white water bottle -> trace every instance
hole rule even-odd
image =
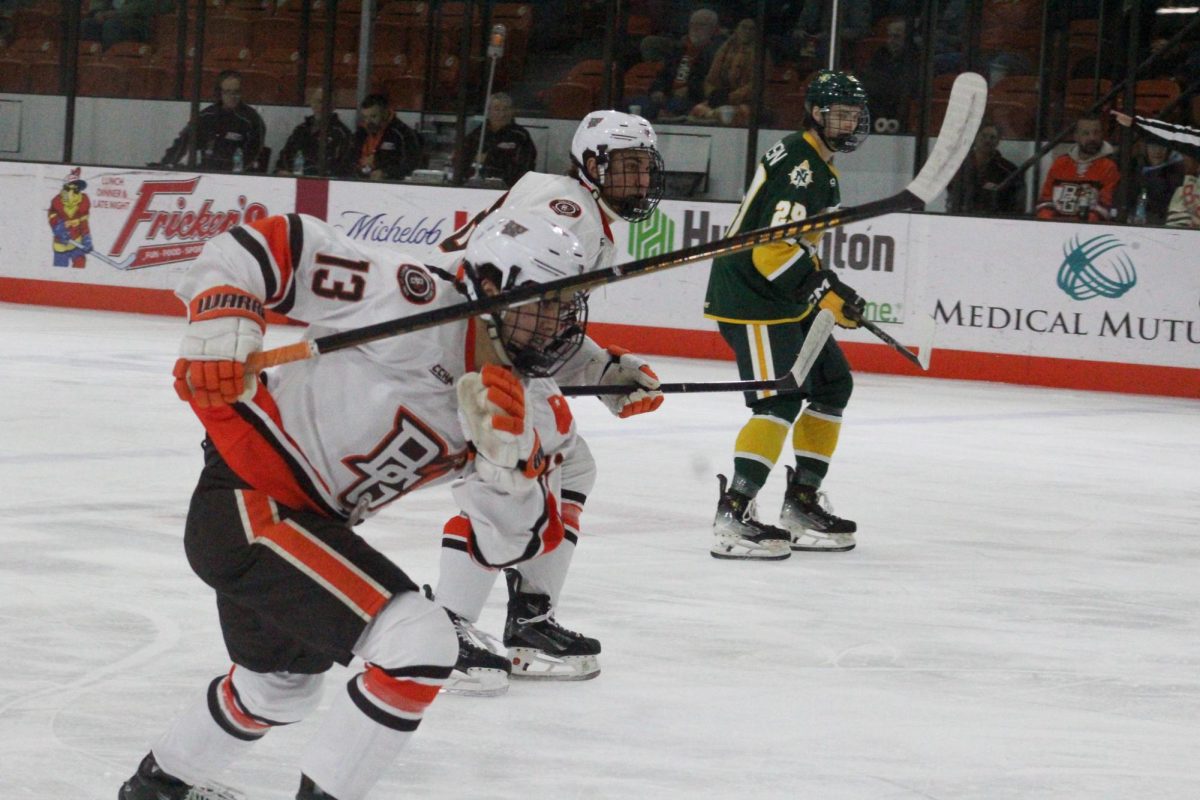
[[[244,166],[244,158],[242,149],[240,147],[235,150],[232,159],[232,171],[235,173],[239,173],[243,172]]]
[[[297,176],[303,176],[305,168],[305,158],[302,150],[298,150],[294,156],[293,160],[292,169],[293,174]]]

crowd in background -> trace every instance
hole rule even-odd
[[[1197,175],[1198,163],[1161,142],[1121,133],[1107,113],[1112,108],[1158,115],[1159,107],[1123,109],[1120,95],[1104,104],[1097,102],[1129,69],[1113,26],[1089,49],[1072,49],[1075,33],[1113,13],[1114,0],[1081,0],[1045,5],[1046,0],[966,0],[943,0],[931,25],[919,16],[925,4],[909,0],[841,0],[836,38],[831,35],[831,3],[814,0],[768,2],[764,19],[755,0],[629,0],[617,20],[626,28],[608,46],[597,31],[612,23],[612,2],[585,0],[579,3],[487,4],[489,9],[519,5],[527,7],[531,25],[518,46],[515,37],[497,81],[500,93],[483,123],[467,126],[450,159],[457,179],[488,178],[510,185],[535,165],[536,147],[515,116],[580,116],[579,109],[555,107],[556,86],[579,83],[591,87],[582,109],[608,104],[641,114],[654,123],[797,129],[802,122],[805,82],[835,54],[840,67],[858,75],[869,92],[875,134],[914,133],[922,108],[922,83],[932,75],[929,130],[937,130],[938,106],[955,74],[968,68],[985,73],[993,92],[987,120],[946,201],[951,212],[1199,225],[1197,216],[1170,212],[1177,193]],[[244,85],[238,69],[217,75],[216,98],[156,163],[311,176],[323,158],[325,176],[402,181],[427,164],[429,144],[394,111],[423,110],[435,101],[398,98],[379,80],[357,104],[357,124],[353,131],[339,120],[311,81],[304,96],[312,110],[274,157],[263,147],[263,120],[254,108],[263,98],[241,95]],[[1173,81],[1177,96],[1166,105],[1165,120],[1200,126],[1200,34],[1171,40],[1188,17],[1154,13],[1166,3],[1143,1],[1137,59],[1154,57],[1137,78]],[[163,19],[178,17],[177,0],[83,0],[79,34],[106,52],[123,42],[152,42]],[[1070,130],[1044,178],[1005,157],[1006,142],[1031,141],[1039,87],[1048,95],[1041,139]],[[0,0],[0,46],[24,38],[30,10],[59,6],[34,0]],[[472,58],[468,109],[483,106],[480,77],[487,62],[482,53]],[[612,56],[612,75],[579,72],[580,65],[605,55]],[[1056,31],[1048,61],[1040,63],[1044,20]],[[290,0],[264,0],[262,13],[278,13]],[[1068,82],[1076,92],[1080,81],[1090,87],[1084,95],[1064,94]],[[968,35],[973,12],[981,22],[978,36]],[[336,106],[345,108],[344,94],[335,86]],[[309,45],[324,34],[314,28]]]

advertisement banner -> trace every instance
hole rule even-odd
[[[241,176],[46,165],[12,165],[1,179],[6,190],[0,201],[6,232],[3,241],[14,245],[0,249],[0,271],[4,276],[169,291],[209,239],[238,224],[294,210],[294,181]]]
[[[868,301],[867,316],[907,345],[909,323],[921,316],[935,318],[937,330],[933,375],[1186,395],[1200,382],[1200,234],[1190,230],[908,214],[895,214],[827,231],[818,248],[823,263]],[[392,248],[437,266],[450,267],[435,249],[447,236],[499,199],[499,191],[403,184],[302,180],[19,163],[0,164],[0,299],[68,306],[179,313],[170,291],[207,240],[234,225],[299,208],[326,219],[352,239]],[[728,358],[728,349],[702,314],[710,263],[700,262],[600,287],[592,291],[591,315],[599,335],[609,335],[649,353]],[[617,264],[721,239],[736,212],[737,204],[665,200],[644,223],[612,225]],[[836,331],[858,369],[915,372],[865,331]]]
[[[928,228],[928,240],[938,242],[933,276],[923,308],[937,320],[939,347],[990,353],[1200,368],[1200,235],[1193,231],[1079,224],[1042,224],[1010,220],[949,219],[924,216],[921,227]]]

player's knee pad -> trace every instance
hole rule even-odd
[[[836,410],[838,414],[847,407],[853,390],[853,377],[848,369],[844,372],[839,374],[833,379],[815,386],[809,396],[812,407]]]
[[[314,711],[320,700],[324,674],[304,674],[279,672],[267,673],[254,672],[239,666],[234,669],[229,676],[234,694],[244,710],[260,719],[268,720],[272,724],[286,724],[299,721]]]
[[[774,395],[755,402],[751,407],[752,411],[756,414],[765,414],[783,420],[790,426],[799,415],[803,406],[803,401],[799,396],[792,394],[790,395]]]
[[[411,666],[435,667],[452,667],[457,658],[458,650],[457,634],[444,609],[418,592],[408,591],[394,596],[375,617],[360,638],[354,649],[355,654],[370,663],[386,669]]]

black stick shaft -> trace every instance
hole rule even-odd
[[[795,391],[798,387],[786,376],[780,380],[692,382],[662,383],[658,390],[664,394],[761,391],[767,390],[779,392]],[[633,385],[574,385],[559,387],[563,396],[593,396],[626,394],[635,391],[640,387]]]
[[[913,364],[923,370],[925,369],[918,356],[873,322],[864,319],[859,323],[866,329]]]
[[[381,339],[487,313],[534,300],[558,291],[579,291],[694,262],[743,251],[757,246],[888,214],[923,207],[924,203],[915,195],[905,190],[891,197],[844,209],[819,214],[801,221],[745,233],[624,264],[544,283],[519,286],[502,294],[316,338],[313,342],[317,353],[327,353],[356,346]]]

